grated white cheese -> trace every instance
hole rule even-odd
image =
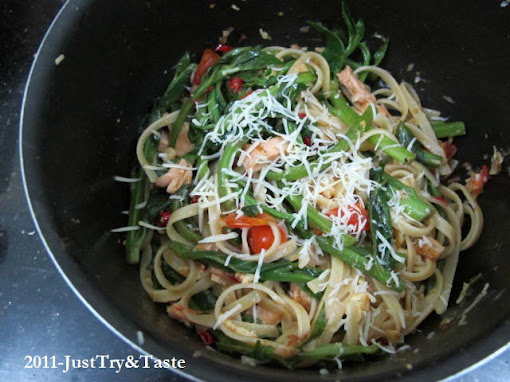
[[[238,313],[242,310],[242,305],[240,304],[236,304],[232,309],[219,315],[213,327],[214,331],[215,330],[226,320],[233,315]]]
[[[225,266],[228,266],[232,257],[233,257],[233,254],[231,254],[227,256],[224,263]]]
[[[215,205],[219,206],[222,203],[229,200],[234,199],[239,195],[239,192],[235,192],[225,196],[206,203],[202,203],[199,205],[199,209],[206,209],[211,207]]]
[[[251,367],[256,367],[257,365],[257,364],[256,360],[250,357],[243,355],[241,355],[241,362],[246,365],[253,366]]]
[[[409,151],[411,151],[411,149],[416,141],[416,137],[413,137],[411,141],[409,143],[406,148]]]
[[[310,259],[310,252],[314,240],[313,236],[312,238],[304,240],[301,245],[302,245],[300,251],[299,249],[298,266],[300,268],[304,268],[309,263]]]
[[[65,58],[66,57],[62,54],[60,54],[55,60],[55,65],[57,65],[57,66],[61,64]]]
[[[145,340],[143,332],[139,331],[137,331],[137,341],[139,346],[143,346],[145,344]]]
[[[114,228],[116,229],[111,229],[110,232],[116,233],[121,232],[125,232],[138,230],[141,228],[138,226],[124,226],[126,227]]]
[[[135,204],[135,209],[137,210],[145,208],[147,204],[147,201],[145,201],[140,203],[136,205]]]
[[[474,300],[462,313],[462,315],[465,315],[471,311],[480,301],[487,293],[487,290],[489,286],[489,283],[486,283],[483,288],[481,292],[476,296]]]
[[[391,290],[380,290],[382,291],[377,291],[373,292],[374,297],[375,296],[384,295],[390,295],[399,296],[400,294],[401,293]]]
[[[443,94],[443,99],[444,99],[451,104],[455,104],[455,102],[451,97],[444,95]]]
[[[495,147],[497,146],[493,146],[493,154],[491,160],[491,164],[489,172],[489,175],[496,175],[500,173],[502,168],[502,164],[504,159],[503,154]]]
[[[266,252],[263,248],[261,252],[260,252],[257,264],[257,267],[254,276],[254,283],[258,283],[260,276],[261,267],[262,267],[264,261],[265,253]]]
[[[259,33],[262,39],[265,40],[272,40],[272,37],[265,31],[261,28],[259,28]]]
[[[162,231],[163,231],[167,228],[161,227],[159,227],[148,223],[143,221],[140,221],[138,222],[139,226],[140,226],[151,229],[151,230]]]
[[[216,242],[229,240],[237,238],[239,235],[235,232],[230,232],[232,233],[225,234],[221,234],[209,236],[203,239],[198,242],[199,244],[208,243],[214,243]]]
[[[401,263],[405,263],[405,259],[402,257],[397,255],[393,247],[383,235],[377,230],[376,231],[376,235],[378,239],[382,242],[379,246],[378,251],[382,252],[386,249],[389,251],[393,259]]]
[[[411,347],[411,346],[407,344],[406,345],[400,346],[396,351],[397,353],[400,352],[406,351],[412,348]]]
[[[365,267],[365,270],[368,271],[372,269],[374,262],[374,258],[372,257],[371,256]]]
[[[391,345],[389,345],[385,346],[376,341],[377,340],[372,339],[371,343],[375,345],[385,352],[392,354],[396,353],[396,352],[395,348]]]
[[[234,192],[220,199],[217,194],[218,182],[215,176],[209,174],[201,179],[195,179],[195,186],[190,195],[200,197],[199,227],[206,209],[215,206],[219,209],[221,203],[228,200],[235,200],[236,209],[232,211],[241,214],[237,208],[245,206],[245,197],[251,187],[254,191],[254,198],[272,208],[282,211],[282,203],[289,196],[302,196],[302,206],[294,215],[291,227],[295,228],[298,223],[308,227],[308,208],[313,207],[325,213],[330,209],[323,204],[326,193],[332,206],[339,206],[338,216],[331,216],[331,230],[322,234],[333,239],[335,248],[343,249],[342,235],[350,233],[359,240],[366,235],[363,231],[363,224],[348,224],[355,212],[351,207],[359,203],[363,205],[361,195],[368,195],[378,184],[369,179],[369,172],[373,165],[373,159],[369,157],[365,158],[360,152],[360,141],[351,142],[342,132],[332,132],[316,125],[321,117],[311,117],[307,104],[315,101],[321,105],[310,91],[303,92],[297,106],[293,107],[290,98],[283,93],[283,97],[278,99],[265,90],[257,90],[245,98],[235,101],[206,135],[202,144],[199,148],[199,154],[209,160],[221,157],[228,143],[247,138],[253,143],[249,146],[241,149],[238,160],[231,164],[241,168],[229,167],[224,170],[231,188],[240,188],[237,181],[245,184],[242,190]],[[267,130],[283,139],[287,149],[279,148],[279,156],[271,161],[267,158],[255,157],[256,162],[262,162],[266,165],[260,172],[246,171],[241,167],[246,157],[252,155],[256,143],[264,141],[263,136]],[[314,239],[295,241],[298,245],[299,266],[303,266],[312,260],[320,264],[322,252]],[[282,181],[281,185],[267,179],[269,172],[280,173],[285,168],[289,168],[304,164],[309,176],[295,181]],[[277,85],[286,89],[291,87],[295,82],[297,74],[277,76]],[[346,139],[350,146],[348,151],[327,153],[328,149],[340,139]],[[304,126],[311,132],[311,147],[299,141]],[[266,120],[281,116],[283,130],[276,131]],[[208,141],[217,144],[219,149],[211,155],[202,155]],[[258,270],[256,277],[257,282],[264,259],[262,253],[258,260]],[[319,166],[312,167],[309,163],[317,157]],[[323,108],[323,118],[328,116],[327,108]],[[374,264],[372,260],[366,267],[370,268]],[[403,258],[396,256],[397,261],[402,262]],[[305,117],[299,116],[305,111]]]
[[[114,180],[118,182],[130,183],[134,183],[138,182],[142,180],[142,178],[131,178],[119,176],[113,176]]]
[[[172,162],[168,162],[170,163],[163,163],[161,166],[164,168],[172,168],[188,170],[197,170],[197,168],[180,165],[177,164]]]

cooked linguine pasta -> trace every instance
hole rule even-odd
[[[312,27],[326,34],[326,47],[318,52],[277,46],[232,48],[221,44],[216,52],[206,49],[198,66],[192,65],[187,55],[177,64],[175,77],[164,96],[158,100],[135,149],[139,164],[130,180],[132,197],[127,240],[128,262],[140,264],[140,278],[147,293],[155,302],[167,304],[168,315],[197,330],[205,342],[229,353],[243,354],[259,361],[274,360],[291,367],[305,367],[324,360],[340,360],[353,355],[392,352],[431,313],[443,314],[447,308],[460,252],[472,246],[480,235],[484,219],[476,200],[488,175],[473,173],[467,186],[447,180],[456,165],[451,137],[464,134],[464,124],[444,122],[439,112],[423,107],[415,90],[378,66],[387,43],[372,55],[363,41],[362,22],[354,22],[344,8],[348,37],[336,36],[319,23],[311,23]],[[361,52],[362,62],[354,61]]]

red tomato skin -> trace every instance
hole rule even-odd
[[[482,167],[480,173],[481,179],[484,184],[488,182],[489,175],[488,173],[488,169],[487,165],[482,165]]]
[[[171,212],[169,211],[162,211],[159,213],[159,217],[157,220],[157,226],[162,227],[166,227],[171,216]]]
[[[356,203],[353,207],[351,204],[348,208],[349,210],[354,212],[349,218],[348,225],[354,225],[354,231],[358,231],[358,225],[361,224],[363,225],[362,231],[368,231],[370,228],[368,222],[369,217],[368,212],[360,203]],[[338,208],[332,210],[325,213],[326,216],[334,216],[338,215]]]
[[[457,152],[457,148],[455,144],[453,144],[448,141],[441,141],[440,145],[444,152],[446,157],[448,161],[449,160],[453,158]]]
[[[445,205],[447,205],[447,203],[446,199],[445,199],[441,197],[436,197],[434,198],[442,204]]]
[[[265,213],[258,214],[256,217],[250,217],[246,215],[237,216],[236,213],[232,213],[223,218],[226,225],[229,227],[234,229],[239,228],[248,228],[256,226],[263,226],[268,225],[268,221],[269,222],[275,221],[273,217]]]
[[[248,242],[250,249],[252,253],[260,253],[263,249],[268,250],[271,246],[273,244],[274,238],[271,227],[268,225],[263,226],[257,226],[251,228],[248,234]],[[280,228],[279,228],[281,236],[281,242],[283,243],[287,241],[286,233]]]
[[[474,195],[478,195],[482,193],[483,192],[484,184],[488,182],[489,176],[488,171],[488,167],[485,165],[483,165],[480,172],[475,174],[474,175],[472,179],[470,181],[472,190],[474,194]]]
[[[207,330],[201,330],[197,332],[199,335],[203,343],[207,346],[211,345],[215,342],[214,339],[213,335]]]
[[[216,48],[214,49],[216,52],[227,53],[235,48],[232,48],[234,47],[224,44],[220,44],[222,43],[218,44]]]
[[[221,57],[211,49],[206,49],[203,53],[199,64],[195,72],[193,79],[193,85],[200,85],[202,78],[209,68],[215,64]]]
[[[244,83],[244,82],[241,78],[237,77],[233,77],[229,82],[229,88],[235,93],[239,93],[241,90],[241,88]]]

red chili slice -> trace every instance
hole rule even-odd
[[[436,201],[437,199],[441,204],[446,205],[447,203],[447,202],[444,198],[440,197],[435,197]]]
[[[166,227],[171,216],[171,212],[167,211],[161,211],[158,218],[157,225],[160,227]]]
[[[233,47],[225,44],[221,44],[221,43],[214,49],[216,52],[227,53],[234,49]]]
[[[488,173],[488,167],[486,165],[482,165],[481,171],[480,172],[480,176],[483,183],[487,183],[488,181],[489,176]]]
[[[208,346],[213,344],[215,342],[214,339],[213,335],[208,331],[206,330],[199,330],[201,331],[197,331],[203,343]]]

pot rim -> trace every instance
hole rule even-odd
[[[42,39],[36,52],[27,78],[22,101],[19,124],[19,155],[20,167],[23,190],[29,210],[39,236],[48,255],[63,279],[76,296],[97,319],[119,338],[141,354],[156,358],[158,358],[136,343],[136,336],[126,334],[130,332],[136,334],[141,328],[129,319],[122,316],[119,311],[102,299],[90,298],[91,303],[84,296],[102,297],[92,287],[88,285],[86,280],[80,272],[76,272],[73,281],[66,274],[73,266],[74,261],[55,254],[44,235],[37,219],[30,195],[25,169],[23,137],[26,103],[34,71],[38,65],[40,53],[45,47],[47,38],[51,35],[53,30],[67,9],[76,1],[72,0],[66,0],[54,18]],[[506,319],[488,335],[483,338],[466,345],[466,350],[471,349],[481,343],[488,349],[488,355],[485,350],[480,354],[475,355],[478,361],[451,374],[451,367],[447,367],[449,359],[452,363],[459,355],[451,354],[443,361],[434,365],[436,370],[440,373],[443,381],[450,381],[465,375],[497,357],[510,348],[510,342],[501,345],[499,341],[495,341],[497,332],[503,330],[505,325],[509,323]],[[185,372],[177,368],[171,370],[180,376],[193,381],[204,381],[193,375],[193,371]],[[155,349],[162,347],[152,337],[146,338],[146,344]],[[399,379],[416,378],[417,370],[401,375]],[[122,323],[123,328],[118,330],[115,324]],[[427,368],[421,367],[420,372],[426,372]],[[111,317],[106,320],[105,316]]]

